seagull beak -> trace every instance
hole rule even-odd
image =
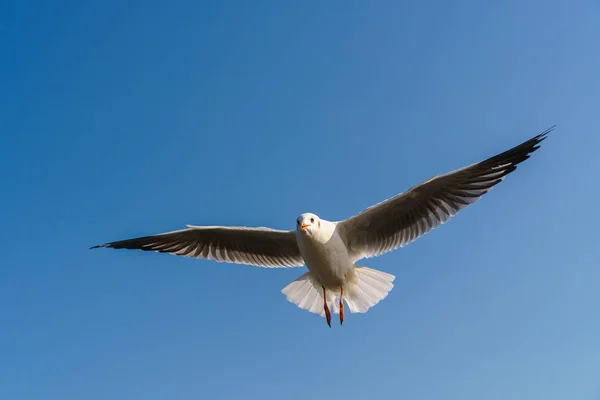
[[[304,232],[310,225],[303,222],[301,225],[301,228]]]

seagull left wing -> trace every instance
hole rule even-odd
[[[146,251],[154,251],[223,262],[243,264],[271,268],[299,267],[304,265],[296,240],[295,232],[258,227],[189,226],[186,229],[160,234],[112,242],[92,247],[93,248],[103,247],[119,249],[136,249]]]
[[[374,257],[407,245],[415,240],[446,222],[460,210],[475,202],[513,171],[537,149],[548,133],[555,128],[554,127],[507,151],[486,160],[440,176],[435,177],[407,191],[375,205],[352,217],[338,223],[338,229],[349,250],[351,258],[356,261],[362,258]]]

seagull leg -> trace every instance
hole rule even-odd
[[[323,290],[324,305],[324,309],[326,317],[327,322],[329,326],[330,328],[331,326],[331,316],[329,308],[327,304],[326,290],[324,286],[322,286]]]
[[[343,286],[340,286],[341,292],[339,301],[340,315],[340,324],[343,325],[344,319],[344,311],[343,292]]]

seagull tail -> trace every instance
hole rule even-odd
[[[344,299],[352,313],[364,313],[386,297],[393,287],[394,276],[384,272],[361,266],[355,266],[352,270],[354,274],[352,279],[344,286]],[[307,272],[286,286],[282,291],[288,300],[300,308],[324,317],[323,298],[322,287],[312,279],[311,273]],[[333,314],[339,314],[339,291],[327,290],[327,302]]]
[[[355,265],[353,270],[354,277],[344,290],[344,298],[349,308],[352,313],[365,313],[372,307],[385,298],[394,286],[392,282],[395,280],[395,276],[382,271],[377,270],[366,267]]]
[[[325,316],[323,305],[323,299],[322,288],[317,286],[313,280],[310,271],[293,281],[282,290],[282,293],[286,295],[287,300],[301,308],[310,312]],[[328,305],[334,301],[333,296],[328,294]],[[337,307],[338,311],[339,314],[339,307]],[[331,311],[335,312],[335,309]]]

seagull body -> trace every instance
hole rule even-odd
[[[351,312],[364,313],[387,296],[393,287],[394,276],[385,272],[357,265],[359,260],[378,256],[406,245],[446,222],[462,209],[475,202],[513,171],[537,149],[552,128],[509,150],[483,161],[431,179],[404,192],[368,208],[356,215],[342,221],[327,221],[312,213],[305,213],[296,218],[296,230],[279,230],[262,227],[188,226],[186,229],[155,235],[107,243],[92,248],[103,247],[163,252],[190,257],[272,268],[300,267],[305,265],[308,271],[281,290],[288,300],[301,308],[325,317],[331,327],[331,313],[339,314],[343,324],[346,303]]]
[[[307,267],[316,280],[327,288],[331,288],[338,287],[344,283],[345,277],[348,271],[353,265],[346,246],[337,229],[337,223],[319,219],[315,214],[308,213],[301,216],[301,228],[296,234],[299,247],[300,253],[304,260]]]

